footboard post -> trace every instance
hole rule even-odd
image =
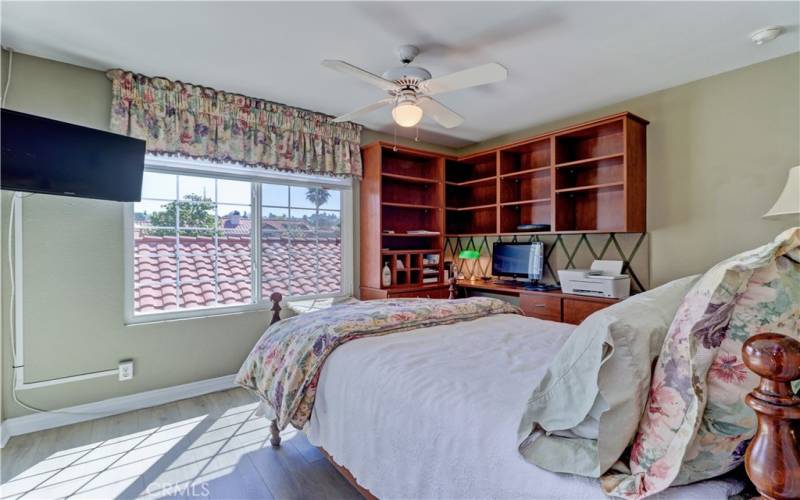
[[[270,442],[273,447],[280,447],[281,443],[280,431],[277,423],[277,419],[273,419],[275,420],[271,420],[270,431],[271,435]]]
[[[270,295],[270,299],[273,304],[272,309],[273,314],[270,325],[280,321],[280,314],[281,308],[280,303],[282,300],[282,294],[278,292],[274,292]],[[277,423],[277,419],[272,419],[270,425],[270,442],[273,447],[279,447],[281,443],[280,431]]]
[[[273,314],[270,324],[271,325],[281,320],[280,316],[281,308],[280,303],[282,300],[282,294],[278,292],[274,292],[270,295],[270,299],[273,304],[271,309]]]
[[[448,300],[452,300],[457,298],[457,290],[455,285],[456,281],[456,277],[451,277],[449,280],[449,295]]]
[[[746,451],[745,466],[749,477],[764,499],[781,500],[800,497],[800,396],[793,393],[790,382],[800,378],[800,341],[778,334],[765,333],[754,336],[745,342],[743,348],[743,359],[748,368],[761,377],[760,385],[746,397],[745,402],[756,412],[758,424],[756,432]]]

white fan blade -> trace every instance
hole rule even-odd
[[[417,104],[423,110],[424,114],[429,116],[432,118],[444,128],[453,128],[463,123],[464,118],[455,112],[451,110],[439,102],[429,97],[422,97],[418,99]]]
[[[421,90],[427,95],[432,95],[491,83],[504,80],[507,78],[508,73],[506,68],[494,62],[460,71],[425,81],[420,84]]]
[[[332,121],[336,123],[349,121],[360,116],[371,112],[386,106],[393,102],[393,98],[386,98],[377,102],[337,117]]]
[[[343,61],[339,60],[324,60],[320,63],[326,67],[342,73],[354,76],[370,84],[378,87],[386,91],[392,90],[397,87],[395,83]]]

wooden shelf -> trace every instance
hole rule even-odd
[[[382,206],[387,206],[401,208],[416,209],[433,210],[437,210],[441,208],[441,207],[433,205],[425,205],[406,203],[386,202],[382,202]]]
[[[605,188],[620,187],[624,186],[625,182],[614,182],[612,183],[608,183],[592,185],[573,187],[572,188],[558,189],[555,191],[557,194],[566,193],[576,192],[597,190]]]
[[[381,254],[384,255],[413,254],[439,253],[443,250],[439,249],[406,249],[402,250],[381,250]]]
[[[483,205],[480,205],[464,207],[446,207],[446,210],[455,211],[466,211],[479,210],[488,208],[492,208],[496,207],[496,204],[487,204]]]
[[[416,238],[433,237],[437,237],[442,234],[439,232],[434,232],[422,234],[397,233],[388,233],[384,232],[381,236],[388,237],[401,237]]]
[[[418,177],[406,175],[387,173],[383,172],[382,175],[383,178],[395,180],[409,183],[428,184],[437,184],[441,181],[435,179],[431,179],[422,177]]]
[[[548,203],[552,200],[549,198],[544,198],[540,199],[523,200],[503,203],[499,205],[504,207],[509,206],[514,206],[530,204]]]
[[[448,181],[447,180],[446,185],[455,186],[466,186],[475,185],[492,182],[495,182],[497,177],[494,175],[492,176],[460,182]]]
[[[551,167],[550,166],[541,167],[503,174],[499,176],[501,179],[517,177],[544,171],[549,171]]]
[[[622,159],[624,157],[624,153],[617,153],[613,154],[583,159],[554,165],[556,169],[573,167],[590,166],[594,163],[606,160],[618,159]]]

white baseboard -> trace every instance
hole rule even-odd
[[[235,387],[233,374],[221,377],[175,386],[138,393],[75,406],[44,413],[37,413],[8,419],[0,423],[0,448],[2,448],[11,437],[47,429],[59,427],[168,403],[188,398],[194,397]]]

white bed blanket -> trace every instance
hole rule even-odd
[[[321,372],[315,406],[306,430],[310,443],[325,448],[338,463],[348,468],[362,485],[380,498],[521,498],[566,499],[606,498],[595,479],[548,472],[525,461],[517,451],[516,432],[528,396],[544,372],[544,368],[574,328],[569,325],[512,315],[502,315],[466,322],[352,341],[336,349],[328,358]],[[741,485],[734,481],[716,480],[670,489],[655,498],[674,499],[721,499],[739,491]]]

